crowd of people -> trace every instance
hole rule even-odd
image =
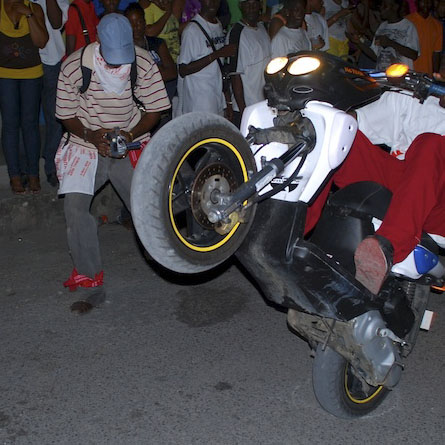
[[[97,27],[101,18],[110,13],[124,13],[133,28],[135,44],[150,52],[161,73],[175,116],[195,110],[206,111],[224,115],[238,126],[245,107],[262,99],[264,83],[263,71],[270,58],[302,50],[316,50],[325,51],[348,60],[362,68],[384,69],[396,60],[407,64],[413,69],[430,74],[438,70],[442,51],[445,17],[445,0],[139,0],[1,0],[0,39],[4,49],[0,55],[0,110],[2,118],[2,143],[13,193],[40,192],[39,163],[40,154],[45,160],[44,167],[48,182],[55,187],[59,186],[54,160],[62,135],[62,126],[55,116],[57,81],[62,61],[77,50],[97,41]],[[43,111],[45,134],[42,151],[39,131],[40,105]],[[20,129],[25,150],[20,151]],[[230,73],[231,89],[224,80]],[[165,112],[162,123],[172,115]]]
[[[84,293],[72,307],[74,311],[85,312],[105,301],[102,265],[95,221],[89,212],[92,199],[106,181],[110,180],[129,209],[129,190],[133,169],[142,150],[158,127],[173,117],[194,111],[201,111],[223,115],[239,127],[244,108],[264,99],[264,69],[271,58],[303,50],[325,51],[363,67],[381,69],[397,61],[428,74],[439,71],[444,34],[445,0],[383,0],[151,0],[72,0],[1,0],[0,21],[0,108],[2,119],[2,142],[13,194],[40,193],[39,165],[40,151],[39,115],[41,102],[46,128],[43,153],[47,181],[63,195],[68,239],[74,269],[65,286]],[[127,142],[140,141],[142,148],[121,159],[110,156],[109,132],[117,127]],[[19,130],[22,130],[25,162],[21,159]]]

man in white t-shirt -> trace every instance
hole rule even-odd
[[[420,53],[420,47],[419,40],[416,28],[414,24],[401,16],[401,9],[404,0],[383,0],[381,10],[381,14],[383,21],[376,31],[371,47],[367,47],[364,43],[357,39],[352,40],[366,55],[376,62],[376,70],[384,70],[390,65],[394,63],[402,63],[408,65],[410,69],[413,69],[413,61],[417,58]]]
[[[374,181],[384,186],[392,192],[392,199],[383,221],[375,236],[369,237],[360,243],[355,252],[356,278],[372,292],[377,294],[393,263],[399,263],[405,259],[419,242],[422,231],[445,238],[445,133],[445,111],[439,104],[439,99],[430,96],[422,105],[417,98],[396,92],[385,92],[379,100],[356,111],[359,129],[350,152],[341,167],[336,171],[327,187],[323,190],[309,209],[306,227],[306,233],[315,225],[333,181],[340,189],[352,183],[363,181]],[[400,160],[375,145],[383,143],[407,153],[404,160]]]
[[[222,75],[218,59],[233,56],[236,50],[234,45],[224,45],[225,39],[222,26],[216,16],[221,0],[201,0],[201,13],[196,15],[183,31],[180,54],[178,58],[178,65],[180,77],[178,79],[178,94],[179,104],[175,115],[183,114],[195,111],[209,112],[222,115],[226,106],[223,92]],[[204,29],[211,41],[211,43],[203,31]],[[213,43],[215,51],[211,48]]]
[[[241,21],[234,25],[227,38],[228,43],[233,40],[234,35],[239,37],[237,54],[230,61],[230,70],[236,73],[231,76],[233,95],[233,117],[232,122],[239,127],[243,111],[245,107],[264,100],[264,94],[263,90],[265,85],[264,72],[267,64],[271,58],[271,43],[267,32],[262,23],[258,23],[261,7],[261,0],[240,0],[240,8],[242,13],[242,17]]]
[[[45,17],[45,24],[48,32],[49,38],[45,47],[39,50],[44,72],[43,79],[42,104],[45,122],[45,142],[43,152],[43,156],[45,160],[45,171],[48,183],[55,187],[58,185],[55,165],[54,160],[57,149],[62,136],[62,126],[56,119],[55,114],[57,83],[60,70],[62,57],[65,55],[65,45],[61,31],[68,18],[69,0],[33,0],[41,6]]]
[[[323,0],[307,0],[305,20],[307,27],[307,33],[310,40],[313,50],[327,51],[329,48],[329,34],[327,22],[325,18],[321,14],[323,6]]]
[[[282,26],[278,32],[273,38],[271,43],[272,51],[272,58],[283,56],[287,56],[288,54],[311,49],[311,43],[307,33],[302,26],[305,18],[306,0],[286,0],[284,3],[284,7],[288,12],[287,21],[286,25]]]

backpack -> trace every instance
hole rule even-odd
[[[80,60],[81,65],[82,79],[82,84],[78,91],[82,94],[88,90],[91,80],[92,70],[83,64],[83,60],[85,49],[87,48],[86,46],[82,48]],[[132,98],[136,105],[141,111],[146,112],[145,108],[142,102],[135,96],[134,91],[137,79],[137,55],[135,59],[131,65],[130,78],[131,84]]]

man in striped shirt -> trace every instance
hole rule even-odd
[[[110,144],[106,135],[117,127],[127,141],[141,141],[143,145],[148,142],[150,130],[158,123],[161,112],[171,107],[158,68],[146,51],[134,46],[130,22],[121,14],[108,14],[98,24],[98,42],[93,43],[69,56],[62,66],[58,83],[56,117],[62,121],[67,132],[63,138],[56,156],[57,175],[60,182],[59,194],[65,194],[64,205],[68,243],[74,265],[73,273],[64,285],[74,291],[79,287],[84,295],[71,306],[72,310],[82,313],[102,304],[106,297],[103,285],[103,274],[97,232],[96,222],[89,210],[94,195],[109,179],[127,207],[130,208],[130,185],[136,157],[119,159],[110,157]],[[87,91],[80,93],[80,88],[85,86],[85,77],[82,72],[82,66],[92,71]],[[130,76],[132,64],[136,59],[137,77],[133,88]],[[144,114],[139,110],[132,93],[145,108]]]

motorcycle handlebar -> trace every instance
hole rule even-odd
[[[441,96],[445,95],[445,85],[441,84],[438,84],[434,83],[429,87],[428,94],[430,95]]]

